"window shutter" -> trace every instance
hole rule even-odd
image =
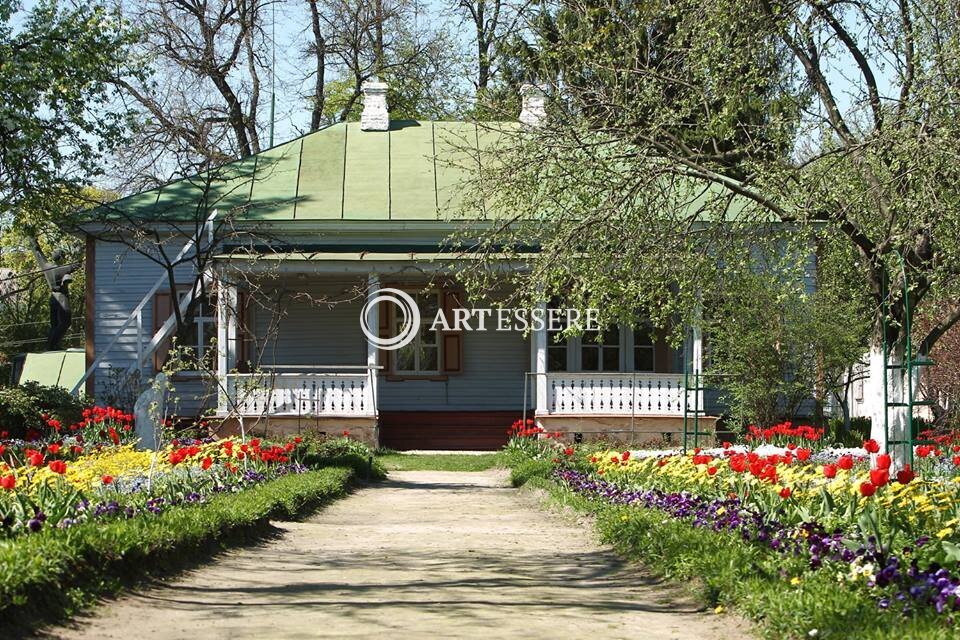
[[[172,302],[173,299],[171,294],[168,290],[167,292],[158,292],[154,295],[153,304],[153,333],[156,333],[173,313]],[[159,344],[154,354],[154,369],[160,372],[167,359],[170,348],[170,341],[167,339]]]
[[[464,357],[463,348],[463,331],[441,331],[442,355],[442,372],[449,374],[458,374],[463,372]],[[463,290],[455,287],[443,289],[442,295],[443,311],[448,324],[453,325],[455,310],[465,306],[465,294]]]

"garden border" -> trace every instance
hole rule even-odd
[[[696,597],[720,613],[727,608],[754,624],[759,636],[773,638],[797,637],[871,640],[913,638],[928,640],[946,640],[957,637],[952,624],[944,625],[942,618],[931,615],[920,615],[910,618],[896,617],[878,609],[875,601],[857,598],[850,588],[824,572],[814,573],[798,583],[787,582],[781,575],[765,575],[758,569],[763,549],[742,543],[734,534],[692,527],[688,521],[668,518],[663,514],[639,505],[625,506],[606,504],[576,493],[545,472],[545,466],[538,469],[523,469],[513,483],[542,493],[541,507],[559,506],[587,516],[603,542],[611,545],[621,557],[641,564],[654,574],[669,579],[689,582]],[[523,461],[515,460],[510,468],[524,467]],[[788,560],[781,563],[781,571],[787,570]]]
[[[173,507],[155,517],[140,516],[127,520],[82,523],[67,529],[53,529],[0,542],[0,636],[19,637],[30,633],[40,626],[62,620],[93,604],[99,597],[112,595],[153,578],[168,576],[193,566],[228,548],[270,538],[277,531],[270,524],[270,519],[296,519],[348,494],[357,477],[355,470],[345,465],[318,469],[282,477],[234,494],[216,496],[204,504]]]

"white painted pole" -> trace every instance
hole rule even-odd
[[[545,322],[543,327],[533,332],[533,341],[535,352],[535,365],[534,369],[536,381],[536,415],[545,415],[547,412],[547,368],[548,334]],[[547,304],[544,302],[538,305],[546,317]]]
[[[368,341],[367,348],[367,363],[370,385],[370,398],[374,415],[378,415],[378,409],[376,405],[378,397],[377,389],[378,381],[377,368],[379,361],[379,354],[377,346]],[[376,335],[379,330],[379,304],[371,304],[368,308],[366,322],[371,331]],[[379,295],[380,287],[380,282],[378,274],[369,274],[367,281],[367,302]]]

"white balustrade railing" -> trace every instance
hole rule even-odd
[[[558,372],[539,376],[546,385],[546,410],[550,414],[597,415],[654,415],[683,416],[684,388],[684,376],[680,374],[634,373],[564,373]],[[694,399],[691,391],[689,401],[692,409]]]
[[[359,373],[275,373],[227,374],[226,379],[226,389],[229,411],[245,416],[377,416],[374,379],[375,371]]]

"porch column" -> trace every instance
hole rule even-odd
[[[536,392],[536,409],[535,414],[542,415],[547,413],[548,406],[547,389],[547,368],[548,334],[545,322],[543,327],[539,330],[534,330],[532,336],[534,373],[536,382],[535,386]],[[538,306],[546,318],[547,303],[542,301]]]
[[[375,367],[379,364],[379,351],[377,346],[368,341],[367,348],[367,362],[371,399],[374,415],[378,415],[378,371]],[[367,303],[380,294],[380,280],[378,274],[369,274],[367,281]],[[379,331],[379,304],[369,304],[366,321],[369,328],[373,331]]]
[[[702,378],[703,366],[703,350],[702,327],[701,319],[702,317],[702,309],[698,303],[695,313],[695,317],[692,328],[691,361],[691,365],[690,369],[693,376],[692,382],[698,387],[704,387],[704,382]],[[696,390],[696,405],[699,410],[703,410],[704,397],[702,391]]]
[[[218,412],[222,415],[228,413],[230,408],[229,397],[233,392],[233,381],[228,377],[228,373],[236,367],[237,351],[237,306],[238,294],[236,285],[230,284],[220,279],[217,286],[217,362],[218,388]]]

